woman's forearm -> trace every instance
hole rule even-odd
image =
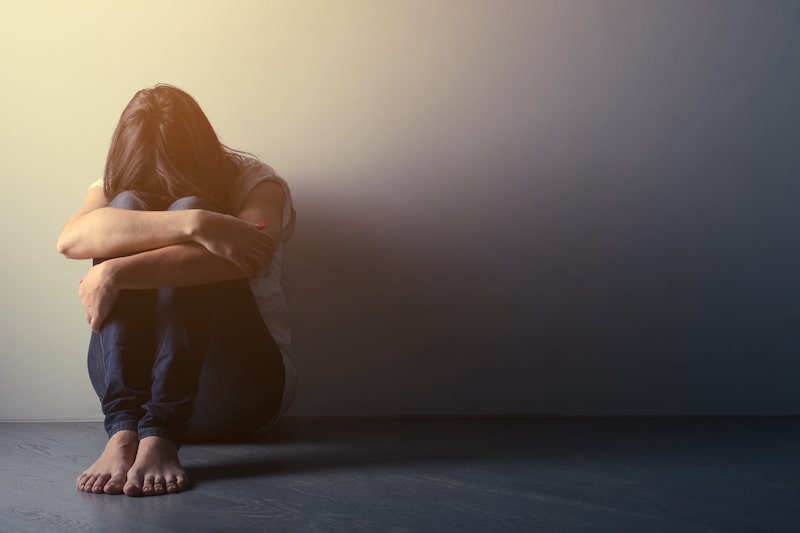
[[[117,289],[146,289],[168,287],[177,287],[197,285],[247,277],[248,276],[233,263],[210,252],[201,245],[193,243],[182,243],[109,260],[99,265],[107,270],[107,279]]]
[[[260,254],[245,256],[244,266],[240,267],[232,261],[216,255],[200,243],[181,243],[125,256],[108,259],[92,267],[81,282],[79,293],[92,330],[99,331],[120,290],[129,289],[137,290],[200,285],[222,281],[256,276],[270,265],[272,255]]]
[[[106,207],[102,207],[69,220],[64,227],[58,241],[57,247],[59,252],[71,259],[112,258],[124,256],[175,244],[191,242],[204,216],[209,216],[208,212],[197,209],[174,211],[138,211]]]

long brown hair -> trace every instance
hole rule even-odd
[[[195,100],[187,93],[171,85],[159,84],[154,87],[139,90],[124,109],[113,135],[105,166],[104,193],[109,199],[124,191],[153,193],[173,199],[189,196],[199,196],[211,199],[229,208],[231,190],[236,172],[236,161],[240,156],[229,151],[220,142],[209,121]]]

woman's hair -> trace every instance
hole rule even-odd
[[[171,85],[160,84],[138,91],[124,109],[113,135],[105,166],[104,191],[107,198],[112,198],[124,190],[158,194],[173,199],[189,196],[199,196],[215,200],[227,207],[230,201],[230,193],[236,173],[236,161],[242,157],[221,144],[209,121],[195,100],[187,93]]]

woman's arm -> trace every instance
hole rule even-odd
[[[240,218],[199,209],[168,211],[138,211],[108,207],[108,202],[101,188],[93,187],[89,192],[81,209],[67,221],[58,240],[57,249],[65,256],[72,259],[113,258],[127,256],[176,244],[193,243],[201,244],[209,251],[236,264],[243,272],[248,270],[248,263],[258,260],[260,255],[272,253],[273,241],[254,224],[248,224]]]
[[[58,251],[70,259],[84,259],[118,257],[182,242],[189,242],[194,228],[198,223],[197,213],[190,210],[184,211],[135,211],[108,207],[109,203],[101,187],[92,187],[88,192],[82,206],[66,223],[59,237],[57,244]]]
[[[281,186],[274,183],[266,182],[257,186],[247,197],[238,218],[248,226],[256,228],[255,222],[267,222],[258,233],[270,242],[270,246],[249,252],[248,258],[241,266],[210,251],[203,245],[195,243],[180,243],[108,260],[92,268],[82,282],[80,288],[80,296],[87,313],[87,321],[98,331],[119,290],[187,286],[254,276],[270,264],[274,247],[273,243],[280,242],[282,227],[282,212],[285,196]]]

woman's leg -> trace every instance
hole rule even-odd
[[[143,406],[144,413],[137,426],[141,445],[135,463],[129,471],[125,490],[127,494],[157,494],[179,490],[178,481],[186,476],[177,460],[177,449],[185,438],[204,439],[234,438],[248,435],[277,412],[283,392],[284,370],[280,353],[262,320],[247,280],[242,279],[187,287],[158,289],[155,310],[156,349],[152,369],[150,396]],[[198,198],[184,198],[171,205],[169,209],[214,208],[208,202]]]
[[[128,470],[134,461],[138,445],[137,426],[143,414],[142,406],[150,396],[150,375],[155,344],[154,312],[156,301],[156,291],[121,291],[100,332],[92,332],[88,353],[88,363],[90,379],[101,401],[102,410],[105,416],[105,426],[109,439],[105,450],[95,463],[78,477],[77,486],[81,490],[99,493],[104,492],[113,494],[122,493]],[[159,199],[124,191],[112,200],[109,205],[118,208],[137,210],[147,210],[160,208]],[[103,259],[97,259],[94,263],[100,263]]]
[[[100,332],[93,332],[90,341],[88,361],[91,381],[100,399],[105,419],[105,428],[110,438],[118,430],[136,430],[144,413],[142,405],[150,398],[152,368],[155,349],[155,314],[157,290],[128,290],[120,292]],[[110,207],[133,210],[158,210],[165,208],[166,200],[156,196],[130,192],[122,192],[109,203]],[[94,259],[94,264],[102,263],[103,259]]]
[[[248,436],[279,414],[285,383],[285,371],[281,353],[263,321],[248,281],[241,279],[220,284],[220,296],[214,325],[210,329],[209,344],[200,378],[193,414],[188,423],[186,439],[194,441],[229,440]]]
[[[157,308],[157,329],[158,347],[153,368],[151,396],[144,406],[145,413],[138,426],[140,439],[154,434],[169,439],[178,446],[185,440],[225,440],[246,437],[277,414],[283,393],[285,374],[281,353],[263,322],[247,280],[242,279],[191,287],[159,290]]]

